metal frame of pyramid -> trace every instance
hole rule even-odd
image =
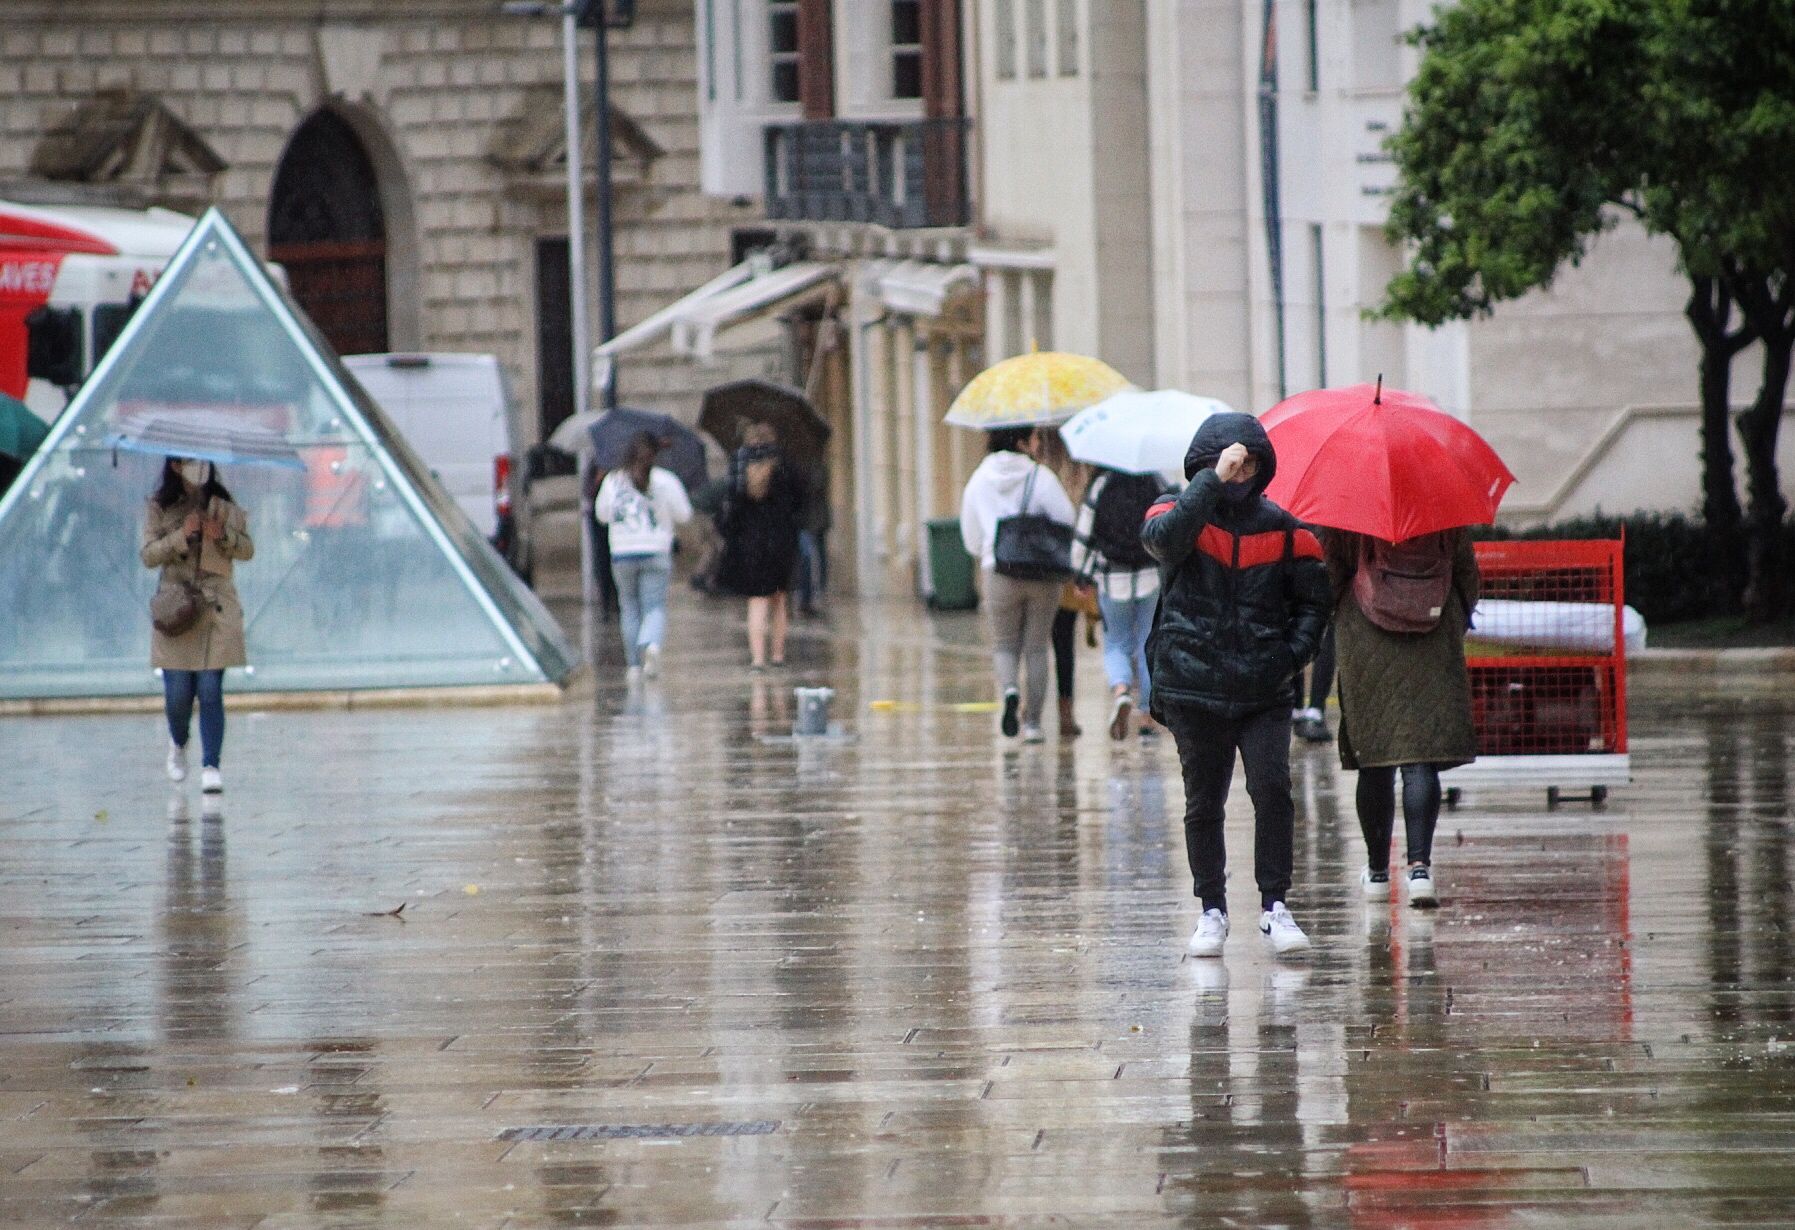
[[[73,512],[95,493],[118,505],[124,476],[89,475],[90,464],[109,453],[116,472],[120,453],[93,433],[100,418],[118,414],[133,380],[155,380],[160,368],[139,369],[140,349],[155,357],[185,292],[204,299],[193,278],[223,256],[255,300],[242,323],[263,328],[270,318],[304,363],[270,349],[235,356],[173,331],[174,346],[202,352],[197,379],[231,368],[253,373],[287,362],[290,376],[303,375],[289,417],[326,414],[329,433],[291,439],[294,450],[356,450],[364,505],[373,501],[390,532],[383,559],[377,539],[312,535],[279,521],[273,508],[304,507],[306,492],[284,491],[263,519],[286,554],[269,565],[287,569],[278,579],[257,578],[266,596],[254,613],[246,596],[250,668],[232,672],[232,692],[289,692],[564,683],[578,662],[554,618],[472,526],[282,288],[215,207],[202,216],[127,325],[0,502],[0,585],[14,637],[0,629],[0,702],[70,697],[147,695],[160,690],[149,664],[148,570],[120,586],[116,549],[117,507],[102,545],[114,553],[112,574],[84,576],[88,594],[56,592],[57,576],[83,577],[80,558],[56,561],[45,532],[34,541],[25,520],[53,482],[56,496],[74,490]],[[348,606],[344,646],[355,644],[358,616],[374,629],[337,659],[299,614],[278,608],[270,623],[283,624],[288,641],[308,648],[259,671],[257,624],[275,598],[318,600],[318,593],[282,593],[311,572],[329,589],[334,575],[315,566],[321,542],[338,542],[335,577],[368,572],[367,587],[385,582],[389,591],[353,610],[357,596],[330,595],[338,608]],[[31,637],[70,646],[80,640],[67,625],[84,621],[83,595],[91,606],[106,602],[112,625],[103,654],[50,646],[34,655]],[[141,634],[131,633],[118,589],[130,589]],[[481,618],[453,607],[456,590],[473,603]],[[406,637],[436,641],[408,658]],[[409,565],[418,593],[396,592]],[[120,637],[137,640],[141,652],[133,665]],[[239,589],[258,566],[253,560],[238,569]],[[46,526],[62,529],[53,510],[38,510]],[[373,543],[368,560],[353,552]],[[224,413],[237,412],[223,393]]]

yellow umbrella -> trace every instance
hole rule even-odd
[[[957,396],[944,420],[947,424],[981,430],[1023,426],[1054,425],[1116,393],[1134,388],[1122,375],[1100,360],[1080,355],[1057,352],[1035,352],[1001,361],[975,377]]]

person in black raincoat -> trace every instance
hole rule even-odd
[[[1262,426],[1250,414],[1213,414],[1197,431],[1185,460],[1186,488],[1153,504],[1142,529],[1142,543],[1163,567],[1166,580],[1158,618],[1148,644],[1153,715],[1171,730],[1178,748],[1186,792],[1185,841],[1196,890],[1204,911],[1188,948],[1196,956],[1219,957],[1228,932],[1223,814],[1237,750],[1242,757],[1255,814],[1255,874],[1261,900],[1260,929],[1278,953],[1301,951],[1309,944],[1284,903],[1292,877],[1294,812],[1289,775],[1292,679],[1315,654],[1328,621],[1331,592],[1320,544],[1312,533],[1262,494],[1275,473],[1276,455]]]

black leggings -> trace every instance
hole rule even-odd
[[[1431,764],[1420,763],[1401,765],[1403,811],[1406,831],[1408,864],[1431,864],[1431,849],[1442,801],[1442,791],[1438,767]],[[1396,766],[1360,769],[1356,793],[1356,808],[1367,847],[1369,866],[1374,873],[1387,872],[1394,824]]]
[[[1056,612],[1051,632],[1056,674],[1058,699],[1065,700],[1071,699],[1074,693],[1075,637],[1079,612],[1075,610],[1061,609]]]

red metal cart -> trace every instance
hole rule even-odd
[[[1626,714],[1626,621],[1621,540],[1479,542],[1475,546],[1483,586],[1475,627],[1467,636],[1466,652],[1479,755],[1474,762],[1443,775],[1449,803],[1456,802],[1461,788],[1545,788],[1549,808],[1573,791],[1599,804],[1611,787],[1630,780]]]

